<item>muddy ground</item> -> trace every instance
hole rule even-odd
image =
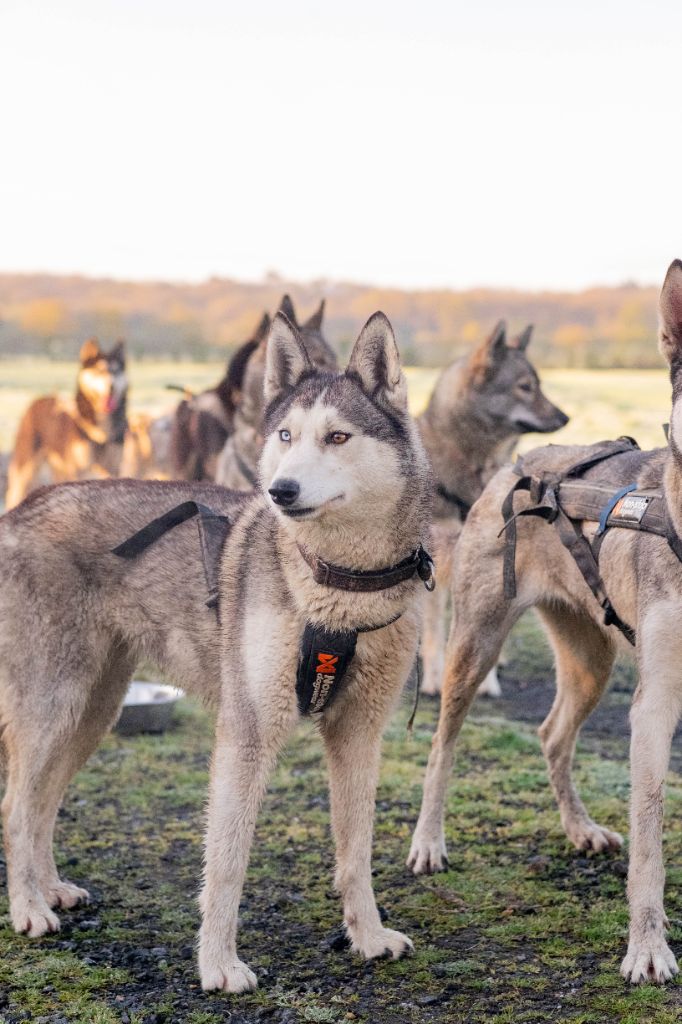
[[[241,954],[259,975],[260,990],[244,998],[202,993],[197,980],[194,951],[203,810],[211,735],[210,716],[188,703],[173,730],[162,737],[110,738],[70,788],[57,830],[58,863],[66,876],[91,888],[92,904],[63,914],[61,933],[33,942],[14,935],[7,924],[3,863],[1,904],[0,1021],[64,1024],[177,1024],[339,1022],[402,1024],[574,1021],[578,1024],[665,1024],[682,1019],[682,985],[632,990],[617,975],[626,939],[625,854],[587,856],[571,849],[561,831],[534,731],[552,700],[551,659],[533,619],[527,619],[509,643],[502,701],[479,701],[463,732],[450,791],[447,824],[450,870],[438,876],[416,879],[403,867],[418,810],[422,774],[437,713],[436,701],[422,700],[412,740],[406,734],[409,698],[397,713],[388,733],[377,813],[374,866],[376,896],[388,921],[414,938],[416,954],[401,962],[360,963],[344,946],[340,906],[330,884],[333,862],[324,769],[319,741],[310,725],[301,726],[274,778],[259,823],[241,911]],[[586,804],[598,821],[627,832],[627,709],[633,682],[631,671],[618,667],[613,688],[587,728],[579,749],[577,775]],[[671,772],[667,810],[668,909],[673,947],[682,953],[682,896],[680,892],[682,780]]]

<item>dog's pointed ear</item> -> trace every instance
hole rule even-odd
[[[292,325],[297,328],[299,326],[297,320],[293,302],[288,293],[282,297],[279,307],[278,312],[282,312]]]
[[[516,349],[525,352],[531,340],[533,332],[534,325],[529,323],[523,331],[508,342],[508,347]]]
[[[473,352],[470,361],[470,365],[474,384],[481,385],[493,375],[499,363],[504,359],[507,347],[506,326],[505,321],[500,320],[484,343]]]
[[[271,324],[271,320],[269,314],[265,311],[254,333],[252,340],[259,344],[264,338],[266,338],[269,332]]]
[[[268,405],[286,391],[290,390],[306,375],[313,371],[312,365],[297,329],[280,310],[276,315],[272,323],[267,343],[264,386],[265,400]]]
[[[358,380],[364,392],[373,399],[386,403],[403,412],[407,410],[407,388],[405,378],[401,368],[399,352],[392,327],[387,317],[381,312],[376,312],[367,322],[360,333],[352,351],[346,373],[350,376]]]
[[[80,360],[81,364],[95,362],[102,354],[98,338],[92,337],[86,340],[83,344],[80,351]]]
[[[309,332],[315,331],[320,332],[321,330],[325,308],[325,299],[322,299],[318,308],[304,324],[303,329]]]
[[[682,362],[682,263],[679,259],[673,261],[668,269],[659,300],[659,348],[664,357],[669,364]]]
[[[124,365],[126,360],[126,346],[125,339],[119,338],[109,354],[110,358],[114,358]]]

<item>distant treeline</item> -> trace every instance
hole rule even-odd
[[[326,334],[344,355],[364,321],[375,309],[383,309],[393,322],[406,363],[441,366],[485,337],[499,317],[506,319],[512,332],[534,322],[533,355],[538,364],[545,366],[646,368],[661,366],[655,345],[657,289],[633,285],[594,288],[577,293],[504,291],[496,289],[409,291],[319,280],[300,285],[271,274],[262,282],[250,284],[216,277],[199,284],[124,281],[41,274],[0,274],[0,356],[40,354],[72,359],[85,337],[95,334],[106,344],[125,336],[133,356],[203,360],[225,353],[249,337],[263,311],[274,312],[284,291],[290,293],[302,318],[312,312],[323,295],[327,299]]]

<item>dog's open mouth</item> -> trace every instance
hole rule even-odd
[[[343,499],[345,494],[340,494],[328,500],[317,506],[302,507],[298,506],[289,507],[277,506],[279,511],[283,514],[291,518],[295,518],[299,519],[308,517],[316,513],[321,512],[326,509],[331,505]]]

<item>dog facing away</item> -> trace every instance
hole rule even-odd
[[[519,336],[508,341],[505,323],[500,320],[487,340],[469,355],[459,359],[444,370],[438,379],[427,408],[417,421],[436,479],[432,544],[438,583],[435,594],[426,604],[422,647],[423,671],[422,693],[435,694],[441,690],[444,661],[447,599],[452,571],[452,558],[456,542],[468,512],[496,471],[510,460],[514,448],[522,434],[529,432],[547,433],[557,430],[568,422],[568,417],[544,395],[536,370],[525,355],[533,331],[530,324]],[[494,667],[480,688],[482,692],[495,697],[501,692]]]
[[[215,477],[216,482],[233,489],[248,490],[257,485],[258,464],[264,441],[263,431],[265,410],[263,385],[268,339],[266,334],[249,358],[244,371],[240,400],[234,415],[234,431],[227,441],[218,461]],[[323,299],[316,311],[302,324],[298,323],[293,303],[289,295],[285,293],[280,304],[280,310],[298,331],[303,339],[313,366],[324,371],[334,371],[337,367],[336,355],[324,336],[322,329],[325,306]]]
[[[115,720],[136,662],[146,656],[170,678],[216,706],[216,739],[211,771],[199,955],[202,987],[238,992],[256,987],[255,975],[238,957],[236,943],[238,907],[259,804],[276,757],[299,718],[298,683],[305,637],[323,628],[336,644],[354,637],[357,648],[333,701],[315,716],[329,762],[333,832],[337,855],[336,883],[343,900],[345,925],[353,949],[367,958],[389,954],[396,959],[412,947],[409,938],[382,925],[371,887],[371,843],[382,730],[413,666],[420,627],[422,581],[430,579],[421,544],[428,532],[432,486],[429,464],[407,406],[407,389],[391,327],[383,314],[375,314],[362,330],[344,374],[315,370],[298,331],[279,313],[270,332],[265,373],[266,439],[260,463],[261,489],[245,495],[203,483],[114,480],[66,484],[38,491],[0,520],[0,730],[9,772],[2,806],[12,924],[16,930],[36,937],[60,927],[54,908],[69,908],[88,894],[58,877],[51,847],[55,815],[67,784]],[[187,501],[199,502],[224,518],[227,532],[219,562],[218,608],[207,606],[207,571],[195,522],[180,522],[128,559],[120,555],[147,525]],[[323,655],[312,681],[327,693],[334,657]]]
[[[229,361],[225,374],[217,385],[196,395],[188,394],[179,404],[173,416],[170,441],[171,461],[171,474],[174,478],[189,480],[212,480],[215,476],[217,459],[234,427],[234,414],[240,402],[244,374],[250,358],[262,340],[266,338],[270,327],[270,316],[265,312],[250,339],[240,346]]]
[[[682,709],[682,684],[679,669],[682,653],[682,565],[672,546],[682,538],[682,262],[676,260],[668,270],[660,300],[660,348],[670,367],[673,393],[669,449],[623,452],[593,466],[582,479],[603,486],[605,504],[626,484],[664,495],[670,539],[634,529],[607,529],[600,547],[599,568],[605,591],[617,616],[636,632],[636,648],[612,625],[604,625],[604,613],[556,529],[532,515],[516,519],[516,597],[506,597],[501,505],[519,477],[510,469],[501,470],[485,490],[464,526],[455,554],[454,617],[449,639],[440,718],[427,768],[422,806],[408,861],[416,873],[442,869],[446,858],[443,824],[444,801],[455,739],[478,686],[493,664],[512,625],[527,608],[534,607],[544,623],[555,653],[557,694],[551,710],[539,731],[565,833],[577,848],[598,851],[622,845],[620,836],[590,819],[570,774],[578,730],[605,690],[617,648],[635,653],[639,679],[631,709],[631,799],[628,891],[630,914],[629,946],[620,972],[632,982],[667,980],[679,970],[665,937],[667,922],[663,904],[664,868],[662,853],[663,798],[672,737]],[[523,458],[523,474],[558,474],[597,448],[551,446],[534,451]],[[583,523],[584,535],[594,536],[597,522]],[[517,498],[515,512],[528,504]]]
[[[95,338],[86,341],[81,348],[76,391],[74,399],[65,399],[55,396],[44,396],[33,401],[21,419],[8,472],[6,503],[8,509],[18,504],[29,492],[42,483],[116,475],[121,458],[126,427],[127,378],[124,342],[119,341],[110,352],[104,352]]]

